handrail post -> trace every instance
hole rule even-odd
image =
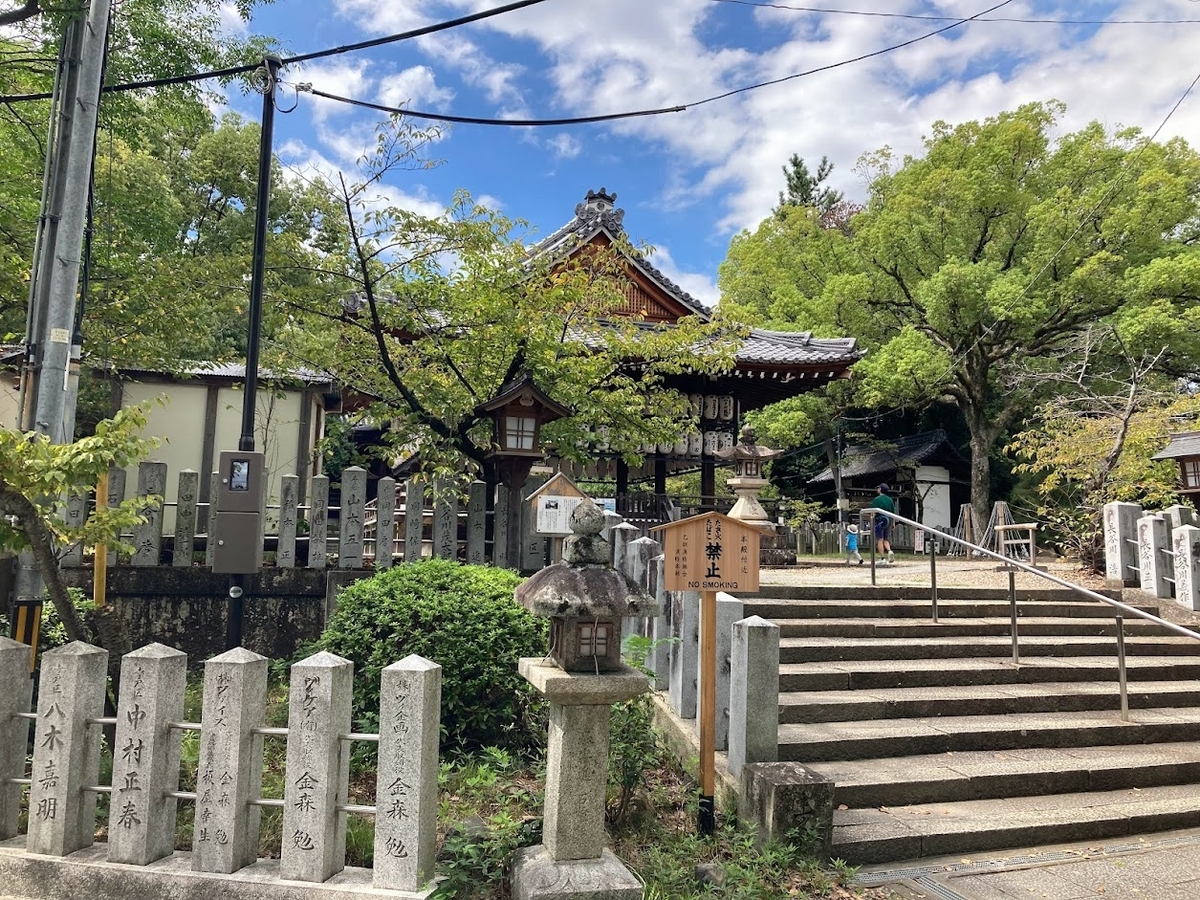
[[[1117,654],[1121,721],[1129,721],[1129,712],[1127,678],[1125,644],[1123,622],[1123,617],[1119,612],[1116,616]]]
[[[875,528],[875,517],[876,513],[872,511],[868,515],[868,519],[869,533],[868,542],[870,546],[870,566],[871,582],[872,586],[876,586],[876,551]]]
[[[930,560],[932,619],[933,623],[938,624],[938,600],[937,577],[936,565],[937,551],[937,542],[935,538],[930,544]]]
[[[1019,665],[1020,661],[1019,655],[1018,636],[1018,619],[1015,580],[1015,570],[1010,568],[1008,575],[1009,581],[1009,591],[1011,626],[1012,650],[1012,660],[1014,665]]]

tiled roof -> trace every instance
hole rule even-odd
[[[851,478],[875,474],[884,474],[893,472],[900,467],[918,465],[940,451],[955,461],[966,465],[966,461],[950,443],[944,430],[938,429],[904,437],[882,446],[878,445],[857,444],[848,446],[843,453],[842,476]],[[808,481],[810,483],[833,482],[832,470],[828,467]]]
[[[1188,432],[1170,435],[1170,441],[1166,447],[1151,458],[1155,460],[1177,459],[1183,457],[1200,456],[1200,432]]]
[[[624,209],[615,208],[616,193],[609,194],[603,186],[599,191],[588,191],[583,202],[576,205],[574,217],[566,224],[532,247],[527,254],[532,258],[564,254],[584,245],[601,232],[605,232],[613,239],[626,237],[623,226]],[[668,278],[642,256],[631,257],[631,262],[639,268],[665,292],[689,309],[694,314],[707,321],[710,313],[700,302]]]
[[[236,379],[244,379],[246,375],[246,367],[244,363],[222,363],[211,362],[196,364],[182,368],[177,372],[167,372],[158,370],[132,367],[123,367],[118,370],[124,375],[150,374],[168,376],[214,377]],[[333,385],[333,378],[326,373],[304,367],[297,367],[279,371],[260,368],[259,375],[260,379],[286,381],[301,381],[316,385]]]
[[[813,337],[810,332],[787,332],[752,329],[747,339],[737,353],[737,363],[767,365],[819,365],[829,363],[844,365],[856,361],[864,355],[857,348],[855,338],[822,339]]]

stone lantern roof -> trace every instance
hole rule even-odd
[[[600,534],[604,524],[603,511],[589,499],[585,499],[573,511],[570,522],[573,534],[564,541],[562,562],[544,568],[529,578],[516,589],[515,598],[534,615],[548,617],[620,618],[634,616],[656,616],[661,612],[660,604],[644,590],[610,565],[608,543]]]

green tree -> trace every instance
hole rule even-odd
[[[859,163],[869,182],[869,202],[845,230],[821,228],[815,218],[791,211],[735,238],[720,274],[722,291],[736,309],[754,311],[771,320],[790,320],[818,330],[849,332],[872,352],[858,367],[857,403],[875,408],[948,399],[963,413],[971,437],[971,503],[986,522],[990,500],[990,451],[1044,396],[1045,382],[1029,374],[1058,367],[1078,331],[1097,321],[1112,321],[1134,353],[1158,347],[1171,338],[1174,349],[1162,357],[1183,365],[1194,359],[1185,330],[1197,313],[1187,298],[1196,292],[1197,199],[1200,195],[1200,158],[1183,140],[1150,143],[1135,128],[1109,132],[1098,123],[1055,139],[1053,133],[1062,105],[1040,102],[958,127],[936,122],[921,154],[897,162],[886,147]]]
[[[833,165],[826,156],[822,157],[815,174],[811,173],[802,157],[797,154],[792,154],[787,165],[782,168],[786,181],[786,190],[779,193],[776,213],[788,206],[813,207],[823,214],[828,213],[844,200],[844,194],[824,184],[832,173]]]
[[[296,304],[292,326],[280,332],[278,349],[286,357],[334,374],[350,393],[373,400],[368,414],[389,425],[388,437],[406,453],[421,452],[423,461],[457,473],[483,463],[491,448],[491,418],[476,409],[525,372],[545,391],[576,414],[546,427],[544,435],[565,458],[583,458],[602,429],[611,448],[634,458],[640,444],[675,439],[688,416],[686,398],[662,385],[663,376],[685,370],[714,371],[730,366],[740,331],[689,319],[664,329],[616,313],[624,303],[625,263],[622,253],[593,247],[531,259],[512,222],[460,195],[442,217],[430,218],[399,207],[369,204],[377,179],[399,167],[420,165],[419,152],[430,136],[395,121],[381,133],[379,150],[357,183],[341,182],[343,221],[351,239],[346,253],[328,256],[321,268],[330,290],[321,303]]]

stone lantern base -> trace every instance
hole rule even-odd
[[[635,900],[643,898],[643,885],[610,850],[604,849],[600,858],[560,862],[554,862],[544,844],[520,849],[515,856],[511,877],[513,900]]]

